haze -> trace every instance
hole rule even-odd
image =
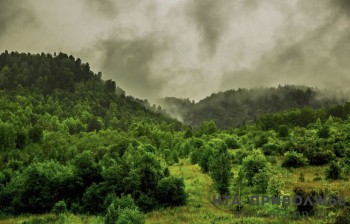
[[[106,0],[102,1],[84,0],[79,1],[59,0],[52,1],[40,0],[0,0],[0,50],[37,53],[46,52],[62,52],[73,55],[89,63],[95,72],[102,71],[104,79],[112,79],[129,94],[141,98],[154,99],[167,96],[183,97],[198,100],[214,92],[237,88],[248,88],[260,86],[275,86],[279,84],[291,84],[350,90],[350,0],[231,0]]]

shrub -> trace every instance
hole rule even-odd
[[[344,208],[346,209],[343,209],[341,213],[336,217],[335,224],[350,224],[350,215],[349,217],[350,209],[348,208]]]
[[[118,223],[122,224],[127,223],[140,224],[145,223],[145,219],[144,215],[140,212],[138,208],[135,204],[134,201],[130,195],[126,196],[123,196],[119,198],[114,199],[112,203],[108,206],[105,219],[105,224],[114,224]]]
[[[261,134],[260,137],[259,135],[255,141],[255,147],[258,148],[259,148],[268,143],[268,138],[265,134]]]
[[[65,213],[67,212],[67,208],[66,203],[62,200],[60,201],[58,201],[53,207],[51,211],[52,213],[57,214]]]
[[[314,209],[315,201],[314,196],[316,196],[316,195],[315,191],[311,190],[308,190],[308,191],[300,187],[295,187],[294,190],[295,196],[297,196],[301,197],[302,201],[302,203],[301,204],[297,206],[297,210],[298,210],[300,214],[307,212],[307,214],[312,214],[312,212]],[[311,199],[312,203],[304,203],[308,197]]]
[[[178,178],[174,177],[165,177],[158,182],[157,187],[157,198],[161,205],[166,206],[173,206],[182,205],[186,203],[186,194],[184,190],[184,184],[183,179]]]
[[[321,181],[322,179],[322,177],[318,176],[316,177],[315,178],[314,176],[313,181]]]
[[[269,180],[267,188],[267,193],[272,196],[276,196],[276,197],[280,195],[282,187],[284,183],[282,179],[274,175]]]
[[[281,125],[280,127],[279,125],[278,132],[279,137],[282,137],[283,138],[288,136],[289,134],[288,126],[284,125]]]
[[[264,145],[263,144],[262,149],[263,153],[268,156],[269,155],[275,155],[280,151],[280,147],[277,145],[272,143],[268,143]]]
[[[252,154],[248,156],[244,159],[243,160],[241,169],[244,176],[247,179],[248,185],[253,186],[253,180],[254,176],[267,166],[268,162],[267,162],[266,158],[260,150],[255,150]]]
[[[306,159],[302,153],[298,153],[294,151],[289,151],[291,152],[287,152],[284,154],[285,158],[282,164],[283,167],[300,167],[304,166],[308,164],[308,160]]]
[[[226,137],[224,140],[228,148],[235,149],[239,148],[239,145],[237,141],[234,137],[230,136],[231,137]]]
[[[331,161],[335,159],[335,157],[334,153],[330,150],[324,150],[326,151],[312,152],[311,154],[308,158],[310,162],[310,164],[315,165],[322,165],[326,164]]]
[[[318,132],[318,136],[321,138],[328,138],[330,135],[330,131],[328,125],[324,125],[324,126],[320,128]]]
[[[267,190],[268,185],[270,177],[270,175],[269,171],[265,168],[263,169],[261,169],[253,178],[253,184],[255,188],[256,193],[265,194]]]
[[[119,217],[116,223],[117,224],[141,224],[145,223],[145,218],[143,214],[137,209],[133,209],[127,208],[126,209],[122,209],[120,212]]]
[[[329,166],[326,170],[326,179],[330,179],[335,180],[340,178],[341,170],[341,168],[339,164],[335,162],[331,162]]]

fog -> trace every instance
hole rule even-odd
[[[34,0],[21,1],[17,0],[0,0],[0,50],[37,53],[46,52],[63,52],[74,55],[89,63],[95,72],[102,71],[104,79],[112,79],[129,94],[141,98],[154,99],[167,96],[183,97],[198,100],[214,92],[241,87],[246,88],[284,84],[307,85],[322,88],[331,88],[349,90],[350,76],[350,0],[231,0],[106,0],[100,1],[88,0],[74,1],[64,0],[56,1]]]

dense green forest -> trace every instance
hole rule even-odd
[[[162,98],[159,102],[165,110],[173,116],[181,120],[185,123],[190,125],[197,126],[202,122],[208,120],[214,120],[220,129],[225,129],[242,125],[254,122],[259,115],[269,113],[277,112],[293,108],[300,108],[309,107],[314,109],[344,103],[347,98],[345,93],[328,90],[320,90],[313,88],[302,86],[287,85],[268,88],[262,88],[230,90],[224,92],[214,93],[210,96],[203,99],[196,103],[187,99],[171,97]]]
[[[216,95],[196,104],[189,101],[182,102],[184,109],[206,103],[201,110],[193,109],[198,116],[191,127],[167,116],[161,108],[151,105],[146,101],[127,96],[112,80],[103,81],[100,73],[96,74],[91,71],[88,64],[65,54],[26,54],[14,52],[0,54],[0,216],[6,218],[31,214],[53,214],[42,218],[31,217],[21,223],[64,223],[69,214],[96,216],[95,223],[242,223],[280,223],[282,219],[302,223],[306,221],[289,217],[297,211],[325,213],[325,218],[305,217],[315,223],[349,223],[350,192],[348,188],[350,171],[350,102],[331,106],[339,100],[318,100],[315,91],[309,88],[303,89],[287,86],[275,89],[241,90],[218,94],[222,99],[218,103],[228,102],[227,107],[220,107],[222,120],[206,120],[213,114],[217,104],[211,101]],[[345,197],[345,206],[264,205],[258,206],[249,205],[248,196],[262,194],[277,197],[299,195],[303,197],[324,196]],[[238,195],[243,205],[222,206],[210,204],[213,195]],[[232,127],[239,124],[225,114],[235,112],[228,108],[238,108],[238,114],[255,111],[247,116],[254,121],[239,127]],[[204,188],[193,188],[200,183],[199,177],[208,178],[213,184],[203,183]],[[234,218],[242,212],[250,212],[260,217],[245,216],[243,220]],[[231,94],[241,96],[241,103],[224,99],[230,98]],[[190,173],[196,172],[196,167],[200,168],[201,176],[189,178]],[[202,192],[214,193],[207,198],[198,198]],[[182,216],[181,208],[194,212],[187,216]],[[265,98],[259,91],[268,92]],[[244,121],[248,121],[246,117],[237,116]],[[282,112],[265,114],[277,110]],[[277,218],[270,218],[277,214]]]

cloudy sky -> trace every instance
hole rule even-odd
[[[37,53],[46,52],[62,52],[73,55],[89,63],[95,72],[102,71],[104,79],[112,79],[129,94],[142,98],[153,99],[166,96],[186,97],[197,100],[218,91],[242,87],[273,86],[280,84],[302,84],[325,88],[350,89],[350,0],[99,0],[51,0],[0,0],[0,50]]]

